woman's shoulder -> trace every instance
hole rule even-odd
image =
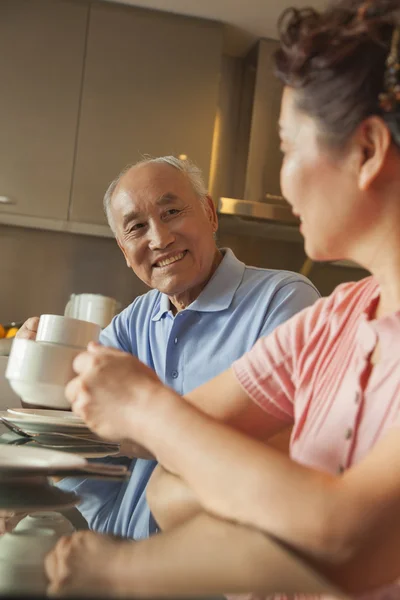
[[[379,286],[375,278],[370,276],[357,281],[343,283],[337,286],[330,296],[325,299],[329,302],[332,308],[335,307],[343,309],[348,308],[351,310],[355,304],[359,305],[359,303],[368,305],[371,301],[379,292]]]
[[[351,320],[358,317],[361,313],[368,309],[372,301],[379,292],[379,286],[374,277],[370,276],[361,280],[353,282],[346,282],[338,285],[329,296],[325,296],[317,300],[315,304],[305,309],[300,314],[299,321],[309,334],[318,332],[322,329],[329,328],[334,324],[339,325],[340,322]]]

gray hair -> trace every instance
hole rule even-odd
[[[208,191],[205,185],[202,173],[195,163],[188,159],[181,159],[171,155],[156,158],[146,157],[133,164],[126,166],[110,184],[104,196],[103,205],[105,214],[109,225],[115,236],[116,234],[115,226],[111,212],[111,202],[115,191],[119,183],[125,174],[132,168],[139,165],[154,164],[166,164],[176,169],[184,174],[188,178],[193,190],[205,209],[206,205],[206,198]]]

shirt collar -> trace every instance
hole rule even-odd
[[[378,301],[380,297],[380,287],[377,285],[374,293],[368,305],[361,314],[358,332],[358,340],[362,347],[365,354],[370,354],[374,349],[379,339],[380,343],[380,351],[382,359],[391,359],[397,352],[393,349],[400,347],[400,311],[385,316],[378,319],[373,318]]]
[[[209,281],[196,300],[189,305],[185,310],[204,312],[216,312],[224,310],[230,306],[236,291],[242,280],[245,268],[245,264],[237,259],[231,250],[228,248],[221,250],[224,256],[222,261]],[[157,322],[170,311],[170,301],[166,294],[160,293],[158,303],[156,303],[152,320]]]

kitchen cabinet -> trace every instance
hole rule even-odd
[[[70,218],[73,222],[105,224],[102,201],[107,186],[126,165],[137,161],[145,154],[156,156],[171,154],[185,154],[195,161],[203,171],[207,183],[209,174],[222,49],[222,26],[216,23],[159,12],[103,3],[92,3],[89,23],[82,96],[70,211]]]
[[[86,3],[48,0],[0,0],[0,76],[1,82],[0,119],[0,217],[6,218],[8,214],[23,215],[53,219],[67,219],[68,213],[81,88],[85,41],[89,8]]]

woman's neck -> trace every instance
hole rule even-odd
[[[400,246],[396,252],[389,253],[385,256],[381,254],[373,262],[370,270],[380,286],[380,298],[375,311],[375,318],[380,318],[400,310]],[[399,235],[399,247],[400,245],[400,233]]]

